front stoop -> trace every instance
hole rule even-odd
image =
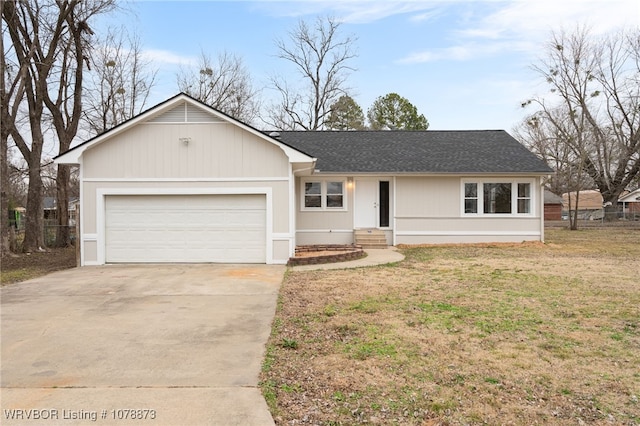
[[[388,248],[388,244],[386,238],[386,236],[384,232],[378,229],[359,229],[354,231],[355,244],[363,247],[363,249],[384,249]]]

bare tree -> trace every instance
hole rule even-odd
[[[16,95],[16,79],[6,78],[6,74],[11,72],[12,68],[16,68],[16,64],[11,64],[7,63],[4,52],[4,39],[5,33],[3,24],[0,36],[0,49],[2,53],[0,60],[0,106],[0,124],[0,160],[1,164],[0,181],[0,254],[4,255],[10,252],[8,206],[9,196],[8,192],[9,188],[9,159],[8,155],[9,123],[13,120],[14,114],[9,110],[8,106]],[[4,0],[0,0],[0,16],[3,16],[5,2]],[[11,81],[12,85],[8,87],[6,85],[7,80]]]
[[[577,230],[579,197],[580,191],[594,187],[593,181],[585,169],[585,150],[582,146],[589,137],[584,124],[584,117],[578,120],[561,107],[554,110],[545,110],[543,105],[543,111],[526,118],[514,131],[516,137],[526,146],[549,164],[556,172],[547,183],[548,190],[558,195],[569,193],[569,217],[570,229]]]
[[[29,186],[25,235],[23,249],[27,251],[40,249],[43,245],[42,194],[41,162],[46,126],[52,122],[60,152],[67,150],[76,134],[81,116],[81,105],[84,65],[90,55],[89,38],[93,33],[89,25],[90,18],[114,9],[116,0],[26,0],[18,2],[3,2],[2,18],[5,23],[11,44],[8,50],[3,51],[6,63],[19,64],[19,70],[6,85],[19,88],[2,108],[8,111],[3,116],[16,112],[7,123],[7,131],[27,162],[29,169]],[[66,224],[68,220],[67,196],[66,189],[69,173],[68,167],[62,165],[57,172],[59,185],[58,198],[59,220]],[[28,123],[25,128],[17,124],[17,116],[24,100],[28,113]],[[58,243],[64,244],[70,239],[66,227],[58,237]],[[22,132],[29,132],[28,137]]]
[[[24,207],[26,204],[28,189],[28,181],[29,169],[23,159],[17,160],[13,158],[12,150],[9,150],[8,173],[8,186],[4,188],[7,192],[9,197],[9,204],[11,205]]]
[[[354,44],[356,40],[353,36],[340,37],[340,23],[332,18],[318,18],[312,28],[305,21],[299,21],[297,27],[289,33],[289,41],[276,40],[277,57],[290,62],[302,77],[302,87],[294,88],[291,83],[278,76],[271,77],[271,84],[280,97],[279,103],[270,107],[268,113],[267,124],[280,130],[292,130],[296,129],[315,130],[324,128],[333,104],[343,95],[347,94],[346,81],[350,73],[355,70],[348,62],[355,57]]]
[[[83,99],[84,108],[84,118],[92,135],[100,134],[135,116],[144,110],[157,75],[157,69],[151,69],[151,62],[144,59],[140,38],[136,35],[131,36],[125,28],[109,29],[105,36],[96,41],[91,60],[92,66]]]
[[[551,86],[552,96],[566,111],[566,121],[579,136],[578,140],[571,139],[574,155],[584,160],[584,170],[593,180],[604,200],[606,217],[610,218],[614,216],[619,195],[635,180],[640,172],[640,85],[638,79],[640,71],[640,30],[614,33],[601,38],[593,37],[587,29],[580,28],[571,34],[563,32],[553,34],[546,48],[546,58],[533,67]],[[554,124],[553,114],[556,104],[547,107],[548,102],[542,96],[527,102],[541,107],[539,113]]]
[[[214,61],[207,53],[201,52],[198,64],[194,67],[181,69],[177,76],[177,83],[179,90],[222,112],[246,123],[251,123],[257,118],[260,107],[259,93],[253,86],[251,76],[240,57],[225,51],[219,54]]]

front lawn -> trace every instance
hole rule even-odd
[[[537,424],[575,425],[580,424],[640,424],[640,229],[593,229],[577,231],[548,230],[546,244],[530,243],[508,245],[446,246],[402,249],[407,258],[398,264],[369,268],[311,272],[289,272],[285,278],[261,376],[261,387],[277,424],[349,425],[362,423],[415,425],[508,424],[524,425]]]

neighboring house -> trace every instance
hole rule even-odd
[[[576,211],[576,198],[577,196],[578,208],[578,219],[583,220],[602,220],[604,215],[603,204],[603,199],[601,193],[597,190],[583,190],[576,193],[577,192],[564,193],[562,197],[563,198],[564,212],[571,214]]]
[[[294,253],[296,244],[354,243],[354,229],[382,229],[389,244],[456,243],[543,240],[544,234],[542,178],[552,172],[545,164],[504,131],[464,131],[298,132],[264,133],[203,104],[182,93],[55,158],[56,163],[80,165],[81,261],[83,265],[125,262],[222,262],[284,264]]]
[[[57,217],[57,199],[54,197],[44,197],[43,200],[44,220],[55,220]],[[76,206],[80,201],[76,198],[70,198],[68,206],[69,216],[70,220],[75,220],[75,210]]]
[[[544,221],[558,221],[562,219],[563,201],[562,197],[555,194],[548,190],[544,190]]]
[[[640,220],[640,188],[639,188],[619,198],[618,203],[622,205],[623,218],[631,220]]]
[[[51,219],[55,219],[56,217],[56,198],[54,197],[44,197],[43,200],[43,207],[44,219],[46,220]]]

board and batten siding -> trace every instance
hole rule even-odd
[[[97,264],[104,260],[104,211],[104,199],[111,194],[168,194],[264,194],[271,209],[267,215],[269,261],[285,264],[293,250],[294,232],[290,215],[291,166],[286,155],[281,148],[233,124],[206,115],[198,116],[198,109],[189,112],[190,122],[186,122],[179,107],[156,118],[127,129],[103,143],[95,145],[83,153],[81,168],[83,210],[82,214],[83,264]]]
[[[157,123],[142,123],[120,134],[117,138],[93,147],[84,154],[83,164],[84,178],[186,178],[207,177],[211,178],[270,177],[288,177],[289,164],[281,149],[230,123],[181,123],[177,124]]]
[[[540,179],[536,177],[531,188],[534,193],[532,199],[531,214],[524,216],[484,216],[470,217],[462,215],[462,185],[461,176],[455,177],[396,177],[396,206],[394,222],[395,244],[424,244],[486,242],[509,242],[534,241],[542,239],[540,209],[541,196]],[[495,181],[515,180],[519,177],[496,176]],[[482,179],[492,179],[483,175]]]

